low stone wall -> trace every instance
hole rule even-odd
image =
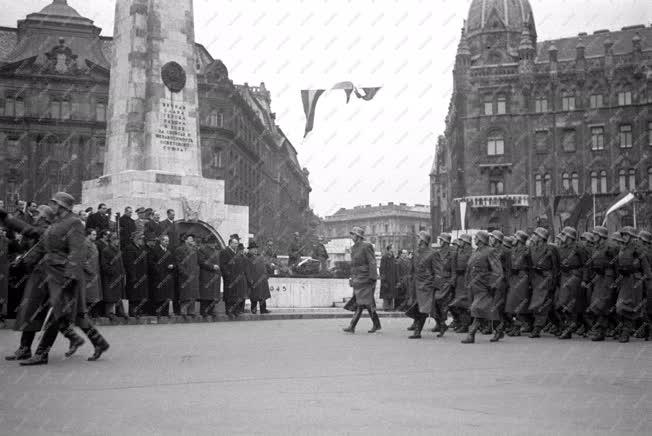
[[[309,308],[332,307],[334,302],[340,302],[345,298],[350,298],[352,295],[352,289],[349,285],[348,279],[335,279],[301,278],[294,277],[290,278],[281,278],[271,277],[269,281],[271,296],[267,303],[268,307],[272,308],[276,307],[289,308]],[[383,304],[379,299],[379,280],[376,289],[376,298],[377,304]]]

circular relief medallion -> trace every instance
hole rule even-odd
[[[170,91],[174,93],[177,93],[183,90],[186,84],[186,75],[185,71],[181,65],[173,61],[167,63],[163,66],[161,71],[161,75],[163,82]]]

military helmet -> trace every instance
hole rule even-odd
[[[516,242],[516,238],[513,236],[505,236],[502,241],[502,243],[505,247],[509,248],[513,247]]]
[[[652,244],[652,233],[648,232],[649,231],[642,230],[639,234],[639,238],[640,240],[649,244]]]
[[[521,242],[525,243],[529,239],[529,235],[525,232],[521,230],[520,230],[515,233],[515,237],[519,239]]]
[[[562,232],[564,234],[574,240],[577,240],[577,230],[572,227],[565,227]]]
[[[597,226],[592,229],[592,233],[602,238],[607,239],[609,236],[607,228],[602,226]]]
[[[627,234],[634,238],[638,238],[638,233],[635,228],[630,226],[627,226],[620,230],[621,235],[622,234]]]
[[[548,230],[542,227],[537,227],[534,232],[535,234],[545,241],[547,241],[549,234]]]
[[[450,244],[452,238],[450,234],[446,233],[443,233],[438,236],[439,241],[440,240],[442,240]]]
[[[56,192],[50,201],[55,203],[64,208],[70,211],[72,211],[75,200],[73,196],[67,193],[63,192]]]
[[[431,241],[431,236],[425,231],[420,231],[417,236],[420,241],[424,241],[426,244],[430,245]]]
[[[622,237],[621,233],[619,232],[615,232],[611,234],[610,239],[618,242],[625,243],[625,241]]]
[[[472,236],[469,234],[465,234],[467,233],[460,235],[459,240],[465,242],[469,244],[469,245],[472,244]]]
[[[580,238],[589,242],[595,242],[595,236],[593,233],[589,232],[583,232]]]
[[[489,236],[494,238],[502,242],[504,238],[504,234],[501,231],[497,230],[493,230]]]
[[[489,233],[488,233],[485,231],[480,231],[475,234],[477,242],[481,242],[486,245],[488,245],[489,241]]]

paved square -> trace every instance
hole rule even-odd
[[[479,336],[476,345],[460,345],[461,335],[449,334],[438,340],[429,331],[420,342],[407,340],[406,319],[383,319],[383,333],[368,335],[369,318],[363,318],[354,337],[341,332],[345,319],[242,322],[175,325],[103,327],[102,331],[113,346],[100,362],[85,362],[92,349],[87,344],[69,361],[62,357],[68,342],[59,337],[48,366],[23,368],[12,362],[0,361],[0,435],[58,435],[261,434],[616,434],[652,434],[652,345],[638,340],[625,346],[614,341],[595,343],[585,340],[560,341],[549,336],[538,340],[511,337],[497,344],[489,344],[487,336]],[[0,351],[3,355],[16,349],[19,334],[5,330],[0,331]]]

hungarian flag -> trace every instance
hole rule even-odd
[[[631,202],[636,198],[634,194],[630,192],[625,194],[621,194],[617,200],[617,201],[612,204],[607,211],[604,218],[603,225],[605,227],[607,220],[609,214],[617,210],[622,207]]]
[[[304,112],[306,116],[306,123],[304,137],[313,129],[315,113],[316,105],[319,98],[325,91],[324,89],[318,89],[314,90],[302,90],[301,92],[304,109]]]
[[[572,211],[566,221],[566,225],[576,228],[578,224],[580,219],[586,215],[592,208],[592,204],[593,202],[591,194],[585,193],[579,198],[577,203]]]

